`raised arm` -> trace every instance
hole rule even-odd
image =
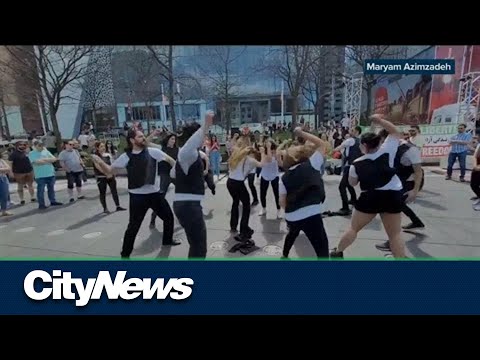
[[[320,153],[325,154],[326,150],[326,145],[325,141],[314,135],[307,132],[303,131],[301,127],[297,127],[296,129],[295,127],[294,133],[295,135],[302,138],[307,142],[307,141],[313,144],[317,149]]]
[[[394,124],[387,120],[383,119],[383,116],[379,114],[375,114],[371,116],[372,124],[374,123],[383,128],[389,133],[389,135],[396,137],[400,139],[404,136],[403,135]]]

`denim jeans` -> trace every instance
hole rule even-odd
[[[221,155],[219,151],[212,151],[210,154],[209,159],[210,157],[210,164],[213,174],[218,176],[220,175],[220,171]]]
[[[0,175],[0,209],[1,211],[5,211],[7,210],[9,194],[9,183],[8,178],[4,175]]]
[[[38,178],[36,179],[37,185],[37,200],[38,198],[39,207],[45,207],[45,200],[44,195],[45,187],[47,187],[47,191],[48,197],[50,204],[54,203],[56,202],[54,186],[55,184],[55,176],[50,176],[52,177]]]
[[[466,165],[467,151],[459,153],[454,153],[450,152],[448,158],[447,176],[451,177],[453,169],[453,166],[457,158],[458,158],[461,173],[460,178],[464,178],[465,177],[466,169]]]

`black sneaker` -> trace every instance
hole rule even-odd
[[[172,239],[172,241],[167,243],[162,243],[162,246],[174,246],[181,245],[181,242],[175,239]]]
[[[404,230],[408,230],[421,229],[425,228],[425,225],[422,223],[411,223],[405,226],[402,226],[403,231]]]
[[[256,200],[252,202],[251,206],[253,207],[258,205],[260,203],[258,202],[260,201]]]
[[[344,258],[343,253],[344,252],[340,252],[336,249],[338,248],[334,248],[330,253],[330,258],[338,258],[342,259]]]
[[[469,199],[472,201],[479,200],[480,198],[476,196],[473,197]]]
[[[32,197],[31,202],[36,202],[36,200],[37,199],[33,198]]]
[[[445,179],[446,180],[451,180],[451,176],[449,176],[447,175]]]
[[[44,206],[39,206],[38,208],[39,210],[43,210],[47,209],[47,206],[43,205]]]
[[[23,200],[19,203],[22,205],[25,205],[25,200]]]
[[[337,213],[339,214],[337,215],[344,216],[348,216],[352,214],[352,211],[349,209],[342,209],[344,208],[340,209]]]
[[[59,202],[53,202],[52,201],[51,206],[60,206],[64,204],[60,202]]]
[[[126,211],[126,209],[120,206],[119,205],[116,209],[116,211]]]
[[[238,232],[238,230],[236,229],[230,229],[230,233],[235,234],[239,233]]]
[[[81,195],[80,197],[79,195],[77,199],[80,200],[85,199],[85,196]]]
[[[72,198],[68,201],[71,203],[73,203],[75,201],[74,198]]]
[[[389,251],[391,250],[390,247],[389,241],[388,241],[378,244],[375,245],[376,248],[381,251]]]
[[[214,189],[211,190],[212,195],[215,195],[216,194],[216,190]]]
[[[462,182],[462,183],[466,181],[464,178],[460,178],[460,182]]]

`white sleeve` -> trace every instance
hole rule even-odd
[[[176,170],[175,166],[173,166],[170,171],[170,177],[173,179],[177,178],[176,177]]]
[[[345,140],[342,145],[343,146],[346,148],[347,148],[351,147],[355,145],[355,140],[354,138],[350,138],[346,140]]]
[[[356,178],[358,178],[358,176],[356,172],[355,168],[353,165],[349,167],[349,177]]]
[[[128,154],[124,153],[114,161],[111,166],[113,168],[118,168],[118,169],[122,168],[126,168],[128,164],[129,160]]]
[[[389,159],[390,167],[394,167],[394,161],[396,153],[400,144],[400,139],[394,136],[388,135],[384,142],[381,146],[379,150],[383,153],[388,153],[389,155]]]
[[[323,167],[324,160],[323,156],[319,151],[315,151],[309,160],[313,168],[318,171],[321,171],[322,165]]]
[[[281,177],[279,180],[279,195],[287,195],[287,191],[283,183]]]
[[[159,162],[164,161],[166,157],[166,154],[162,151],[156,148],[150,147],[148,149],[149,154],[156,160]]]
[[[416,147],[411,147],[406,153],[405,155],[408,159],[412,165],[422,164],[421,155],[421,153],[419,148],[415,146]]]

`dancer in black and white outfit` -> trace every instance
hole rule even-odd
[[[236,233],[239,220],[239,204],[242,203],[242,214],[240,222],[240,234],[234,238],[238,241],[245,241],[250,239],[254,232],[249,226],[250,208],[250,197],[247,189],[245,185],[245,180],[250,172],[255,168],[260,168],[264,165],[266,154],[261,150],[261,163],[254,158],[255,151],[250,144],[250,139],[245,136],[238,139],[235,147],[229,159],[229,173],[227,183],[227,188],[232,198],[232,204],[230,218],[230,228],[232,233]]]
[[[355,204],[355,210],[352,216],[350,227],[343,235],[336,249],[331,253],[331,257],[343,258],[343,253],[354,241],[361,230],[380,214],[384,227],[388,237],[391,250],[394,257],[399,258],[405,258],[404,244],[401,235],[401,214],[403,206],[402,189],[402,182],[396,174],[394,163],[396,154],[402,135],[393,124],[386,120],[382,119],[381,115],[372,115],[372,122],[384,128],[390,134],[381,145],[381,136],[374,133],[366,133],[361,136],[361,148],[364,155],[353,162],[349,172],[349,182],[351,186],[359,185],[361,190],[360,196]]]
[[[317,257],[324,258],[329,256],[328,238],[323,223],[321,214],[322,210],[321,206],[325,199],[325,191],[321,171],[324,161],[326,145],[321,139],[316,136],[303,131],[298,126],[295,130],[295,135],[304,140],[304,145],[292,146],[285,151],[279,149],[276,154],[285,170],[285,172],[279,183],[280,203],[285,210],[285,218],[289,230],[284,243],[283,258],[288,258],[289,253],[300,231],[304,232],[314,248]]]
[[[160,192],[161,183],[158,174],[158,162],[163,161],[167,161],[172,166],[176,163],[172,158],[160,150],[152,147],[147,147],[147,142],[143,133],[132,128],[127,135],[127,142],[128,146],[125,153],[115,160],[111,166],[107,165],[98,155],[92,155],[92,159],[97,167],[98,165],[104,174],[113,174],[114,169],[127,168],[128,187],[130,199],[129,214],[129,222],[124,237],[123,245],[121,253],[122,258],[129,258],[133,250],[136,237],[148,209],[152,209],[164,222],[163,241],[164,246],[181,244],[173,239],[174,217],[169,204],[165,198]]]
[[[270,184],[271,184],[273,192],[277,210],[277,219],[282,219],[282,214],[281,209],[279,201],[279,165],[276,158],[276,150],[277,146],[272,139],[268,139],[264,142],[265,146],[264,151],[266,152],[265,163],[261,170],[260,175],[260,197],[262,208],[263,209],[259,212],[259,216],[265,216],[267,211],[266,210],[266,201],[267,191]]]
[[[204,176],[205,165],[198,150],[203,146],[204,137],[212,123],[214,115],[213,111],[207,111],[203,127],[196,123],[188,124],[183,127],[179,140],[184,144],[179,150],[177,162],[171,172],[172,178],[175,178],[175,196],[173,206],[175,214],[180,224],[184,229],[190,246],[188,258],[205,258],[207,254],[207,235],[205,222],[201,202],[205,195]]]

